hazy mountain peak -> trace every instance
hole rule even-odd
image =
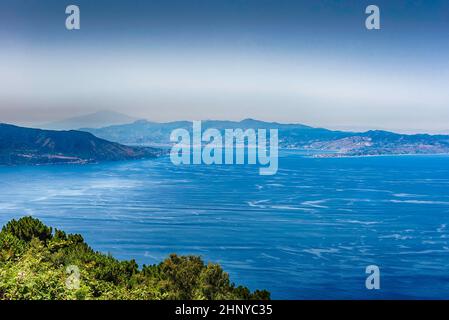
[[[251,118],[246,118],[240,121],[241,123],[250,122],[261,122],[261,121]]]
[[[64,130],[84,128],[88,127],[91,128],[99,128],[113,125],[117,125],[129,123],[136,121],[138,119],[124,114],[113,111],[107,110],[102,110],[93,113],[65,119],[49,123],[40,127],[47,129]]]

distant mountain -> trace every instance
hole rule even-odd
[[[220,130],[237,128],[246,129],[250,128],[257,129],[279,129],[279,145],[283,148],[316,150],[319,156],[328,157],[345,156],[401,154],[449,154],[449,135],[435,135],[421,134],[409,135],[377,130],[362,132],[337,131],[320,128],[316,128],[300,124],[284,124],[273,122],[265,122],[252,119],[246,119],[239,122],[233,121],[218,121],[214,120],[202,121],[202,129],[215,128]],[[158,123],[141,120],[129,124],[112,126],[96,129],[81,129],[102,138],[126,144],[141,145],[171,145],[169,138],[172,130],[178,128],[183,128],[191,131],[192,123],[188,121],[181,121],[165,123]]]
[[[5,124],[0,124],[0,165],[28,164],[45,164],[68,163],[89,163],[93,162],[122,160],[154,157],[160,154],[159,149],[139,147],[131,147],[108,141],[96,137],[90,133],[78,131],[56,131],[26,128]]]
[[[95,129],[96,128],[81,128],[80,131],[85,131],[106,139],[126,144],[139,145],[162,145],[167,146],[171,144],[170,139],[170,135],[173,130],[180,128],[192,131],[192,122],[188,121],[179,121],[163,123],[153,122],[144,120],[140,120],[133,123],[122,125],[118,125]],[[317,130],[316,132],[323,130],[322,134],[325,135],[333,132],[325,129],[317,129],[299,124],[281,124],[274,122],[265,122],[252,119],[246,119],[238,122],[234,121],[206,120],[202,122],[202,129],[215,128],[222,131],[226,129],[238,129],[236,128],[247,129],[251,128],[260,129],[280,128],[287,131],[299,130],[306,135],[312,130]]]
[[[69,130],[83,128],[81,127],[99,128],[107,126],[123,124],[130,123],[136,121],[137,119],[124,114],[119,113],[111,111],[99,111],[97,112],[77,117],[70,118],[59,121],[54,122],[45,124],[41,126],[43,129],[62,130]]]
[[[337,156],[354,156],[377,155],[412,154],[449,154],[449,135],[438,135],[418,134],[412,135],[400,134],[384,131],[375,130],[362,133],[355,133],[344,138],[328,141],[320,141],[311,143],[307,148],[319,150],[324,150],[336,152],[336,154],[323,154],[322,157]]]

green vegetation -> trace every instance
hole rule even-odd
[[[270,299],[270,294],[266,290],[251,292],[245,287],[236,287],[219,265],[210,263],[206,265],[200,257],[171,255],[164,261],[157,265],[143,266],[140,270],[134,260],[128,261],[119,261],[111,256],[96,252],[87,245],[81,235],[67,233],[46,226],[40,221],[31,217],[25,217],[18,220],[12,220],[1,229],[0,236],[0,299],[43,299],[47,300],[60,299],[204,299],[251,299],[255,300]]]

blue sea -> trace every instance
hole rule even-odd
[[[281,151],[278,172],[275,176],[259,176],[258,166],[174,166],[167,157],[152,160],[82,165],[0,167],[0,224],[25,215],[35,216],[49,225],[74,233],[81,233],[89,244],[96,250],[111,254],[120,259],[135,259],[140,264],[156,264],[172,253],[201,255],[205,261],[220,263],[234,282],[256,289],[268,289],[275,299],[449,299],[449,156],[395,156],[321,159],[306,157],[301,152]],[[380,290],[366,290],[365,284],[367,265],[377,265],[380,269]]]

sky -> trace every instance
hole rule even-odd
[[[238,120],[249,118],[271,121],[300,123],[328,128],[353,130],[386,129],[401,132],[449,133],[449,0],[332,1],[270,0],[66,0],[2,0],[0,4],[0,122],[35,125],[101,110],[111,110],[154,121],[221,119]],[[78,5],[81,13],[81,29],[69,31],[65,27],[65,7],[72,4]],[[380,7],[381,14],[381,30],[365,29],[365,8],[372,3]]]

